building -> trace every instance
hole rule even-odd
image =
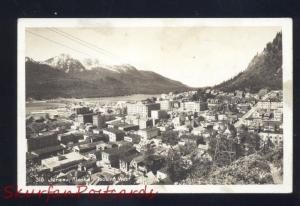
[[[96,168],[97,167],[96,162],[96,160],[94,159],[90,160],[84,161],[80,163],[79,162],[78,169],[79,171],[83,171],[87,172],[92,170]]]
[[[151,113],[151,118],[156,120],[159,119],[167,119],[168,117],[168,113],[164,110],[152,110]]]
[[[64,153],[64,149],[65,149],[63,146],[59,145],[55,146],[46,147],[41,149],[34,150],[30,153],[36,157],[36,158],[41,159],[47,158],[54,155],[62,154]]]
[[[139,129],[145,129],[145,128],[153,126],[153,123],[151,119],[149,118],[148,118],[137,116],[133,115],[135,116],[126,116],[126,123],[136,125],[140,126],[139,127]]]
[[[109,140],[110,142],[114,142],[118,141],[123,140],[125,133],[123,131],[112,128],[108,128],[103,130],[103,134],[105,134],[109,136]]]
[[[141,117],[146,117],[144,118],[151,117],[151,111],[154,110],[159,110],[160,108],[160,103],[148,103],[144,104],[144,103],[139,102],[134,104],[130,103],[127,104],[127,115],[139,115]]]
[[[99,150],[95,149],[97,150],[92,150],[87,153],[87,156],[91,159],[99,161],[102,159],[102,150]]]
[[[29,152],[34,150],[41,149],[46,147],[55,146],[59,145],[59,142],[57,138],[57,133],[55,132],[45,132],[40,134],[32,136],[31,137],[27,139],[27,151]]]
[[[159,129],[154,127],[153,128],[149,128],[143,129],[138,131],[138,136],[139,134],[142,138],[149,139],[153,138],[159,135]]]
[[[41,160],[41,165],[49,169],[51,170],[49,171],[56,171],[71,168],[75,166],[76,167],[80,162],[84,161],[85,157],[84,156],[80,154],[75,152],[72,152],[67,154],[53,157]]]
[[[275,121],[283,121],[283,114],[282,109],[276,109],[278,110],[274,110],[273,115],[274,113],[274,117],[273,117]]]
[[[130,165],[133,159],[141,155],[138,151],[134,150],[130,150],[130,151],[125,154],[127,155],[121,156],[120,155],[119,162],[119,167],[122,172],[127,173],[130,171]]]
[[[172,121],[174,128],[178,127],[182,125],[183,125],[183,124],[180,119],[180,117],[176,117],[172,119]]]
[[[99,142],[94,142],[92,143],[87,143],[79,144],[74,146],[73,149],[74,152],[85,153],[90,151],[95,150],[98,143]]]
[[[82,114],[86,114],[91,112],[89,108],[90,107],[76,107],[75,109],[74,107],[75,114],[79,115]]]
[[[186,111],[194,112],[198,112],[203,111],[207,109],[207,103],[205,102],[193,102],[189,101],[191,102],[184,102],[183,105],[183,109]]]
[[[207,99],[207,105],[208,109],[212,110],[213,109],[219,105],[221,104],[219,103],[221,103],[219,99],[213,98],[209,98],[211,99]]]
[[[134,144],[138,144],[140,141],[140,136],[139,135],[129,134],[131,135],[127,135],[124,137],[124,141],[130,142]]]
[[[147,168],[145,162],[145,156],[141,154],[138,156],[133,158],[130,164],[130,167],[134,168],[135,171],[137,171],[145,173],[147,172]]]
[[[75,131],[76,132],[71,131],[71,132],[64,133],[62,134],[58,134],[57,138],[58,140],[61,144],[65,144],[65,145],[69,143],[78,143],[79,140],[84,138],[83,135],[83,133]]]
[[[97,127],[99,129],[101,129],[105,127],[106,119],[104,115],[98,114],[94,114],[93,117],[93,125]]]
[[[239,90],[236,90],[235,92],[235,96],[239,98],[243,98],[244,96],[244,92]]]
[[[268,109],[272,110],[280,108],[283,108],[283,102],[281,101],[260,101],[257,103],[257,107],[260,109]]]
[[[206,130],[203,126],[200,126],[193,128],[194,129],[190,132],[194,135],[202,135]]]
[[[106,149],[102,151],[102,162],[106,165],[116,168],[119,168],[120,163],[119,162],[120,157],[122,157],[126,156],[126,154],[130,153],[136,149],[131,146],[122,146],[120,147],[114,147]]]
[[[160,101],[160,109],[162,110],[166,110],[167,111],[172,110],[174,106],[174,102],[169,100],[162,100],[164,101]]]
[[[261,139],[263,142],[267,142],[269,139],[275,146],[279,146],[282,145],[283,141],[283,133],[281,132],[260,132],[259,135]]]
[[[130,124],[122,123],[124,124],[120,124],[118,127],[119,130],[124,131],[136,131],[140,128],[139,127],[138,125]]]
[[[167,168],[168,169],[167,167],[162,167],[164,168],[159,169],[157,172],[156,176],[158,180],[163,180],[167,178],[168,176]]]
[[[93,123],[93,113],[90,113],[86,114],[80,114],[76,117],[76,121],[80,124],[86,125],[84,124],[89,123]]]

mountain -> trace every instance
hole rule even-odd
[[[263,88],[276,89],[282,89],[282,34],[281,32],[276,35],[273,41],[268,43],[262,52],[254,56],[246,69],[234,77],[214,87],[218,89],[225,91],[244,90],[248,89],[253,92],[257,92],[259,90]]]
[[[82,62],[64,54],[59,56],[51,58],[42,62],[35,61],[27,56],[25,68],[26,70],[26,97],[36,99],[46,99],[62,97],[73,97],[77,98],[90,97],[119,96],[142,93],[145,94],[154,94],[175,91],[185,91],[189,89],[187,86],[177,81],[172,80],[150,71],[139,70],[130,65],[117,65],[109,66],[100,64],[86,68]]]
[[[75,72],[81,72],[86,70],[85,68],[80,61],[77,60],[72,58],[70,55],[65,54],[61,54],[61,55],[51,58],[43,62],[41,62],[52,67],[60,70],[66,72],[64,73]]]

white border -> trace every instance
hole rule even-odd
[[[17,89],[18,96],[17,127],[18,131],[17,144],[18,159],[17,160],[17,179],[18,187],[24,190],[48,190],[48,186],[26,186],[26,159],[25,150],[26,141],[25,136],[26,132],[25,121],[25,46],[25,28],[30,27],[108,27],[166,27],[178,27],[182,26],[189,27],[199,26],[220,27],[236,26],[240,27],[245,26],[279,26],[282,28],[283,46],[283,86],[284,118],[283,122],[284,134],[284,155],[283,159],[284,165],[284,169],[283,184],[277,185],[148,185],[148,192],[150,188],[159,193],[292,193],[293,161],[293,94],[292,43],[292,18],[194,18],[182,19],[174,18],[170,19],[144,18],[122,18],[82,19],[62,19],[64,18],[48,19],[43,18],[37,19],[32,19],[18,19],[18,65],[17,78],[18,82]],[[118,190],[125,189],[143,189],[144,185],[120,186],[115,185],[110,187]],[[77,186],[54,186],[61,191],[66,189],[77,193]],[[106,188],[106,186],[89,186],[89,189],[93,189],[97,190]]]

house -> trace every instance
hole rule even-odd
[[[194,135],[202,135],[205,131],[206,129],[204,127],[200,126],[198,127],[192,128],[194,129],[190,132]]]
[[[236,90],[235,92],[235,96],[239,98],[243,98],[244,96],[244,92],[239,90]]]
[[[145,159],[145,156],[141,154],[140,155],[133,158],[130,164],[130,167],[134,168],[135,171],[137,171],[145,173],[147,172],[147,168],[145,162],[144,163]]]
[[[176,128],[177,127],[181,126],[182,124],[180,120],[180,117],[176,117],[172,119],[173,126]]]
[[[264,110],[255,110],[252,114],[252,118],[258,118],[256,119],[261,118],[262,118],[264,112],[262,111]]]
[[[119,141],[123,139],[125,134],[123,131],[111,128],[108,128],[103,130],[103,134],[105,134],[109,136],[109,140],[110,142],[114,142]]]
[[[139,134],[142,138],[149,139],[153,138],[159,135],[159,131],[160,132],[158,128],[154,127],[150,128],[143,129],[138,131],[138,136]]]
[[[167,167],[162,167],[164,168],[159,169],[156,174],[156,178],[159,180],[163,180],[167,178],[168,176]]]
[[[136,149],[135,148],[131,146],[124,145],[124,146],[119,147],[115,147],[109,148],[105,150],[103,150],[102,155],[102,159],[103,163],[107,165],[112,167],[119,168],[119,161],[120,157],[124,156],[128,153],[129,153]]]
[[[126,155],[120,157],[119,162],[119,167],[121,171],[125,173],[129,172],[130,168],[130,164],[134,158],[140,156],[141,154],[135,150],[131,150],[127,152]]]

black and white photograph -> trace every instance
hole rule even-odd
[[[18,185],[27,188],[46,188],[50,185],[60,188],[74,188],[78,185],[94,188],[100,188],[108,185],[114,188],[150,188],[159,193],[285,193],[292,192],[292,139],[293,106],[292,43],[292,20],[287,18],[233,18],[229,19],[191,18],[159,19],[153,18],[109,19],[19,19],[18,26]]]

